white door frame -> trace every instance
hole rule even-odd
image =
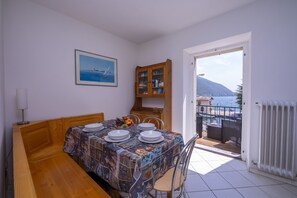
[[[216,41],[196,46],[190,48],[184,49],[183,63],[184,68],[183,83],[184,93],[183,110],[183,134],[186,141],[190,138],[192,134],[195,129],[196,124],[195,120],[196,110],[196,90],[195,79],[196,75],[195,64],[195,57],[210,54],[214,54],[241,47],[244,55],[243,62],[243,99],[242,120],[243,118],[242,133],[241,156],[244,161],[247,161],[247,165],[250,165],[249,159],[250,137],[251,94],[251,46],[251,32],[247,33],[230,37]]]

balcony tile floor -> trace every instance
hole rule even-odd
[[[185,187],[187,198],[254,198],[297,198],[297,186],[290,185],[273,179],[252,173],[247,170],[245,162],[229,157],[200,149],[195,148],[192,155],[189,167],[188,177],[187,178]],[[166,198],[166,193],[159,193],[157,197]]]

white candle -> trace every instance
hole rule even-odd
[[[22,109],[26,109],[28,108],[27,97],[27,89],[18,89],[16,90],[17,102],[17,109],[21,110]]]

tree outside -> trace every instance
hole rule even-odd
[[[238,85],[237,89],[235,95],[236,93],[236,97],[237,103],[239,106],[241,110],[242,108],[242,93],[243,85],[241,84],[242,85]]]

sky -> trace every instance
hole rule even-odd
[[[241,51],[235,51],[237,52],[233,52],[219,55],[195,59],[198,61],[196,62],[197,68],[197,74],[204,74],[203,78],[210,80],[214,82],[219,83],[223,85],[229,89],[234,92],[237,90],[237,85],[243,84],[242,83],[242,76],[243,70],[242,72],[243,66],[242,68],[243,62],[243,52]]]

